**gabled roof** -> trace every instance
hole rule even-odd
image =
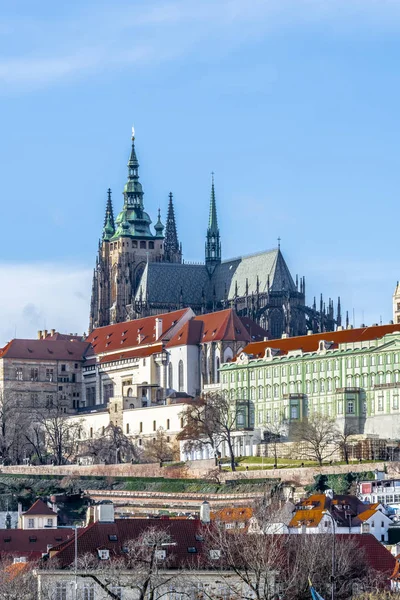
[[[123,352],[128,349],[141,348],[169,339],[169,335],[173,327],[193,314],[190,308],[186,308],[172,312],[114,324],[94,329],[87,339],[91,346],[95,354],[110,353],[119,351]],[[156,318],[161,319],[161,334],[156,340]],[[87,356],[91,356],[93,352],[88,352]]]
[[[239,341],[244,343],[249,342],[255,338],[264,338],[268,333],[251,320],[252,319],[239,317],[233,309],[229,308],[224,310],[197,316],[186,322],[183,326],[173,337],[167,345],[169,347],[187,345],[195,345],[215,341]]]
[[[284,355],[291,351],[298,350],[305,352],[315,352],[318,350],[320,341],[324,341],[333,342],[336,348],[339,344],[352,343],[360,343],[381,338],[387,334],[398,332],[400,333],[400,324],[389,324],[387,325],[371,326],[362,328],[348,329],[340,331],[318,333],[318,334],[309,335],[251,343],[244,349],[244,352],[255,357],[263,357],[267,348],[276,348],[280,350],[280,354]]]
[[[73,539],[74,533],[74,529],[66,529],[30,529],[26,530],[18,529],[0,529],[0,559],[12,556],[25,556],[30,560],[41,558],[42,554],[47,552],[49,546],[55,547],[66,540]]]
[[[39,499],[35,501],[35,502],[27,511],[22,514],[25,516],[31,516],[38,515],[43,516],[41,515],[57,516],[57,513],[54,511],[45,503],[40,499]]]
[[[60,339],[53,339],[48,337],[44,339],[12,339],[0,352],[0,358],[6,358],[21,359],[59,361],[57,360],[70,361],[81,361],[89,345],[87,341],[83,341]]]
[[[255,254],[221,262],[221,264],[217,265],[212,275],[211,283],[218,299],[234,300],[237,291],[237,296],[244,296],[247,288],[249,294],[253,294],[257,293],[257,283],[259,293],[265,293],[268,289],[268,281],[269,283],[269,292],[278,292],[285,291],[296,292],[296,287],[282,254],[279,248]]]
[[[188,520],[184,519],[175,519],[167,520],[138,518],[140,519],[116,519],[113,523],[96,522],[81,530],[78,536],[78,555],[89,553],[96,555],[99,548],[109,550],[111,558],[120,557],[124,555],[123,549],[126,542],[137,538],[148,529],[154,527],[169,534],[174,545],[164,547],[171,560],[168,566],[174,568],[187,565],[193,557],[197,561],[202,554],[204,544],[200,541],[201,535],[202,525],[199,519]],[[67,567],[74,562],[74,539],[63,545],[54,555],[62,568]],[[189,552],[187,548],[196,548],[196,553]]]
[[[242,507],[226,507],[219,510],[211,512],[211,519],[225,523],[229,523],[242,522],[247,523],[253,515],[253,509],[250,507],[240,506]]]

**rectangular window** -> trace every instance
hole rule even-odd
[[[168,431],[170,428],[170,419],[167,419],[166,427]]]
[[[37,407],[39,402],[38,399],[38,393],[32,393],[31,396],[31,406],[33,407]]]
[[[156,431],[156,420],[153,420],[153,431]]]
[[[83,600],[95,600],[95,595],[94,584],[86,584],[83,589]]]
[[[291,409],[291,419],[297,419],[298,417],[298,410],[297,406],[292,406]]]
[[[54,373],[52,368],[47,368],[46,371],[46,381],[52,382],[54,377]]]
[[[379,396],[378,399],[378,411],[383,411],[384,407],[384,400],[383,396]]]
[[[53,406],[53,396],[52,394],[48,394],[47,396],[46,394],[46,408],[52,408]]]
[[[114,396],[114,384],[112,383],[108,383],[103,385],[103,403],[108,403],[110,399],[110,398]]]
[[[31,368],[31,381],[38,381],[39,377],[38,372],[38,368]]]
[[[286,375],[286,367],[282,367],[282,369],[281,373],[284,378]]]
[[[347,404],[347,413],[350,414],[354,414],[354,402],[352,401],[348,401]]]
[[[52,518],[48,518],[47,521],[47,526],[49,527],[53,527],[53,520]]]
[[[29,518],[28,521],[28,528],[32,528],[33,530],[34,526],[34,518]]]
[[[144,423],[140,422],[139,427],[139,432],[142,433],[143,431],[143,424]]]
[[[65,582],[57,582],[55,592],[55,600],[67,600],[67,583]]]
[[[394,410],[398,410],[399,406],[399,397],[398,395],[394,395],[393,398],[393,408]]]
[[[15,379],[19,381],[22,381],[23,379],[23,371],[21,367],[17,367],[15,371]]]
[[[67,365],[63,364],[61,366],[61,371],[64,372],[66,371],[66,366]]]

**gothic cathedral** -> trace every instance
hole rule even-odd
[[[321,298],[318,311],[315,300],[312,308],[305,305],[305,277],[294,281],[279,248],[253,255],[222,261],[220,233],[218,225],[214,179],[211,185],[210,211],[205,246],[205,264],[185,264],[182,258],[182,247],[178,240],[172,192],[169,196],[166,226],[162,225],[160,213],[152,231],[150,217],[144,209],[142,185],[139,180],[139,165],[136,154],[134,134],[132,130],[132,146],[128,164],[128,179],[123,191],[124,201],[122,210],[115,219],[109,189],[104,225],[93,275],[89,330],[113,323],[170,311],[189,306],[198,314],[233,307],[240,316],[252,318],[268,331],[271,338],[281,337],[284,333],[291,336],[306,334],[308,329],[314,332],[333,330],[341,324],[340,298],[335,316],[332,300],[326,307]]]

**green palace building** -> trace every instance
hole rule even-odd
[[[374,434],[380,438],[400,440],[400,324],[341,329],[332,332],[293,337],[284,334],[281,339],[250,343],[237,358],[235,362],[223,364],[221,368],[221,391],[230,397],[232,401],[242,403],[243,409],[239,417],[238,429],[244,432],[236,440],[238,454],[253,454],[252,446],[262,438],[263,432],[272,423],[284,421],[289,424],[314,413],[334,416],[342,430],[347,424],[355,434]]]

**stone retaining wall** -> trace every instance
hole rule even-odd
[[[52,466],[45,465],[39,466],[12,466],[0,468],[0,473],[25,475],[60,476],[82,477],[86,476],[123,477],[148,477],[181,478],[205,478],[209,470],[214,468],[214,460],[205,460],[203,461],[193,461],[185,466],[167,466],[160,468],[159,464],[133,465],[129,464],[80,466],[76,465]],[[220,481],[240,479],[257,479],[264,478],[295,482],[299,485],[306,485],[313,482],[314,476],[318,474],[337,474],[351,472],[373,471],[377,469],[382,471],[386,465],[389,475],[400,477],[400,468],[399,463],[355,463],[348,465],[337,465],[320,467],[304,467],[242,471],[234,472],[220,472]]]

